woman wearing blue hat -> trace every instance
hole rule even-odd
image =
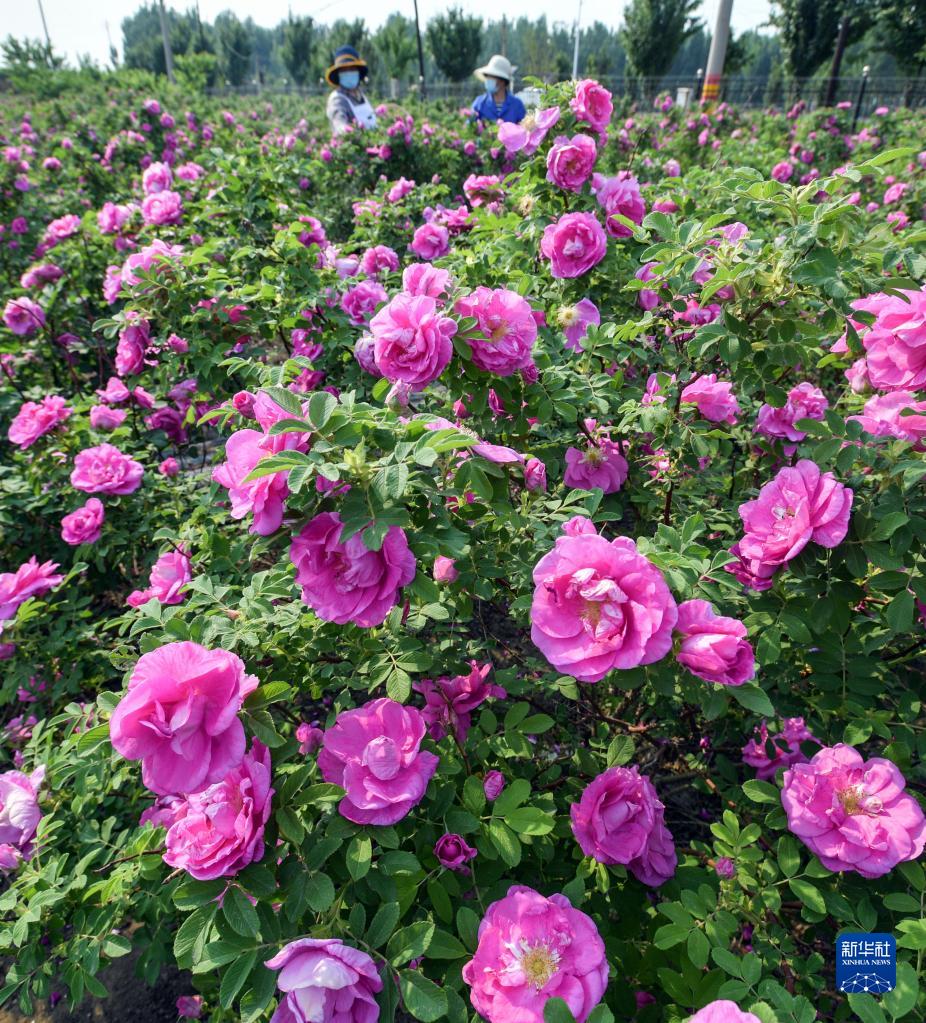
[[[475,119],[486,121],[502,121],[520,123],[526,115],[525,107],[522,101],[511,93],[510,89],[516,68],[503,55],[497,54],[492,56],[488,64],[474,71],[474,75],[484,83],[485,92],[474,101],[472,108]]]
[[[376,113],[360,87],[360,83],[368,78],[368,68],[356,49],[350,46],[342,46],[334,53],[334,63],[328,68],[325,78],[333,90],[327,102],[327,115],[333,134],[339,134],[351,127],[374,128],[377,123]]]

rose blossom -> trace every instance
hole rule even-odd
[[[61,521],[61,537],[68,544],[74,546],[86,543],[95,543],[99,538],[105,513],[103,503],[98,498],[89,498],[83,506],[63,517]]]
[[[438,300],[445,296],[450,284],[450,274],[447,270],[435,267],[429,263],[414,263],[409,265],[402,271],[403,292],[413,296],[423,295]]]
[[[867,878],[876,878],[887,874],[899,863],[918,859],[926,844],[926,819],[916,799],[904,791],[905,780],[896,765],[889,760],[876,757],[866,760],[852,747],[842,743],[819,750],[806,764],[796,764],[785,771],[781,798],[791,832],[803,841],[827,869],[835,872],[854,871]]]
[[[152,195],[169,190],[172,183],[173,174],[169,165],[162,162],[154,162],[145,169],[142,176],[142,186],[146,195]]]
[[[378,276],[381,272],[398,271],[399,259],[397,252],[386,245],[377,245],[366,250],[362,256],[360,265],[363,272],[371,277]]]
[[[202,1013],[203,999],[201,995],[182,995],[177,998],[176,1003],[176,1009],[179,1016],[188,1019],[199,1019]]]
[[[533,571],[535,587],[531,612],[533,642],[556,669],[586,682],[597,682],[610,671],[654,663],[666,655],[672,647],[672,631],[678,616],[677,606],[659,569],[639,553],[632,538],[618,537],[610,542],[596,533],[591,521],[578,515],[564,526],[565,535],[558,538],[554,548],[540,559]]]
[[[15,769],[0,773],[0,871],[7,872],[14,870],[21,862],[30,860],[34,852],[34,838],[42,813],[38,805],[38,794],[45,777],[45,766],[40,766],[27,775]]]
[[[419,748],[425,736],[425,719],[419,711],[386,698],[381,698],[340,714],[335,724],[326,730],[322,749],[317,759],[324,781],[342,786],[346,793],[339,805],[341,815],[357,824],[391,825],[404,818],[422,800],[440,759],[436,756]]]
[[[141,206],[142,216],[145,224],[159,226],[179,224],[182,218],[183,208],[181,196],[177,192],[167,190],[148,195],[143,200]]]
[[[602,998],[607,985],[609,971],[604,944],[592,919],[581,911],[573,908],[565,895],[554,894],[547,898],[528,886],[513,885],[504,898],[491,903],[479,927],[477,948],[473,957],[463,968],[463,979],[470,987],[472,1007],[489,1023],[544,1023],[544,1007],[549,998],[558,997],[564,1000],[578,1023],[583,1023]]]
[[[209,650],[193,642],[173,642],[142,655],[133,669],[126,692],[110,719],[110,737],[114,748],[128,760],[141,760],[143,783],[155,794],[195,793],[221,780],[242,762],[245,752],[245,733],[238,715],[245,697],[259,686],[257,677],[247,674],[243,660],[223,649]]]
[[[478,368],[503,376],[508,376],[532,364],[532,350],[537,334],[537,327],[529,303],[517,293],[507,289],[491,289],[480,285],[473,293],[458,300],[454,307],[458,315],[475,318],[477,323],[464,337],[470,346],[473,362]]]
[[[577,83],[575,96],[570,102],[570,106],[577,120],[587,123],[600,134],[608,127],[613,111],[612,94],[597,82],[590,79],[585,79]]]
[[[141,372],[144,367],[145,353],[150,341],[150,325],[148,321],[135,313],[128,313],[126,317],[126,324],[120,332],[116,353],[115,362],[116,371],[120,376],[135,375]]]
[[[631,237],[632,230],[616,219],[614,215],[619,214],[638,224],[642,223],[646,210],[637,180],[627,172],[622,171],[613,177],[608,178],[596,173],[592,180],[592,190],[605,213],[605,228],[612,237]]]
[[[719,999],[711,1002],[689,1018],[688,1023],[763,1023],[755,1014],[739,1009],[735,1002],[724,999]]]
[[[363,628],[380,625],[398,601],[400,588],[411,583],[415,575],[416,563],[403,530],[396,526],[389,527],[379,551],[368,550],[360,531],[345,541],[340,540],[343,525],[337,512],[323,512],[305,525],[290,545],[290,558],[296,569],[296,583],[302,587],[302,599],[321,620],[343,624],[351,622]]]
[[[901,296],[873,295],[853,305],[876,313],[875,321],[862,337],[868,368],[868,373],[872,386],[881,390],[923,390],[926,386],[926,287],[918,291],[904,291]]]
[[[565,346],[575,352],[583,352],[582,340],[586,335],[590,325],[599,326],[601,322],[600,312],[595,304],[589,299],[583,298],[573,306],[565,307],[560,310],[557,319],[559,325],[563,327],[566,338]]]
[[[471,661],[469,674],[452,677],[441,677],[435,680],[425,679],[413,684],[413,689],[425,697],[425,708],[421,713],[428,726],[429,735],[437,742],[452,730],[460,743],[464,743],[471,724],[472,712],[489,698],[503,699],[507,696],[506,689],[487,681],[492,668],[491,662],[479,665],[476,661]]]
[[[592,174],[597,155],[597,148],[595,142],[590,136],[583,134],[576,134],[570,140],[563,136],[557,136],[547,156],[547,180],[564,190],[576,193],[580,192],[584,184]]]
[[[579,802],[572,804],[570,810],[573,833],[584,854],[601,863],[623,865],[644,884],[657,887],[674,875],[677,859],[672,837],[664,822],[664,808],[650,779],[640,773],[636,766],[610,768],[592,780],[584,789]]]
[[[369,324],[374,340],[374,354],[377,367],[388,380],[410,385],[413,389],[420,390],[439,377],[450,361],[453,350],[451,339],[457,331],[456,323],[439,312],[434,299],[426,296],[413,296],[399,294],[373,317]]]
[[[901,390],[871,397],[865,404],[862,414],[848,417],[848,421],[858,421],[867,433],[876,437],[891,437],[921,446],[926,442],[926,400],[917,400],[915,392]],[[903,414],[908,411],[914,414]]]
[[[13,334],[24,337],[30,336],[45,325],[45,314],[41,307],[30,298],[24,296],[17,299],[9,299],[4,308],[3,321]]]
[[[121,452],[111,444],[105,443],[98,446],[82,450],[75,457],[74,468],[70,476],[71,485],[76,489],[91,493],[106,493],[118,495],[131,494],[140,487],[144,469],[142,465]]]
[[[149,576],[150,594],[163,605],[175,605],[184,602],[186,586],[191,581],[190,556],[183,549],[169,551],[159,557],[152,568]]]
[[[547,488],[546,467],[544,463],[539,459],[535,457],[531,457],[525,462],[524,469],[524,479],[525,487],[528,491],[535,492],[545,492]]]
[[[485,796],[488,801],[492,802],[500,796],[506,784],[504,775],[500,772],[496,770],[491,770],[485,774],[483,781],[483,789]]]
[[[268,968],[281,971],[276,982],[282,995],[269,1023],[376,1023],[380,1018],[380,1008],[375,999],[383,984],[374,961],[368,954],[346,945],[336,939],[302,938],[289,943],[275,956],[264,963]]]
[[[752,646],[746,638],[748,632],[744,624],[736,619],[717,615],[709,602],[702,600],[689,600],[679,605],[676,630],[682,639],[676,657],[680,664],[693,674],[709,682],[725,685],[739,686],[755,676],[755,664]]]
[[[758,779],[767,781],[773,779],[779,767],[789,767],[798,763],[806,763],[808,759],[801,750],[800,742],[810,741],[822,745],[807,727],[802,717],[783,718],[781,732],[771,737],[764,719],[755,729],[755,737],[749,740],[742,749],[743,762],[756,770],[756,775]],[[769,757],[768,746],[770,741],[775,752],[773,756]]]
[[[107,405],[95,405],[89,409],[89,421],[92,428],[96,430],[111,430],[120,426],[127,416],[127,410],[112,408]]]
[[[443,868],[466,874],[470,872],[465,864],[477,856],[477,851],[469,846],[460,834],[446,833],[439,838],[434,847],[434,853]]]
[[[271,811],[271,763],[268,749],[255,738],[250,752],[220,781],[175,803],[172,809],[173,818],[166,835],[163,859],[169,866],[181,868],[196,880],[210,880],[220,877],[233,877],[250,864],[260,861],[264,853],[264,830]]]
[[[27,449],[42,436],[57,427],[71,416],[73,410],[68,407],[64,398],[56,395],[48,395],[39,402],[28,401],[23,403],[10,425],[8,431],[8,439],[22,450]]]
[[[541,254],[551,261],[551,273],[554,278],[575,278],[583,275],[605,258],[607,245],[607,237],[597,218],[593,214],[579,212],[565,214],[544,229],[541,244]]]
[[[15,615],[19,606],[29,598],[41,596],[58,586],[64,581],[64,575],[56,574],[54,570],[59,567],[57,563],[49,561],[40,564],[34,555],[14,573],[0,573],[0,622],[10,619]]]
[[[566,468],[564,475],[564,483],[569,487],[588,490],[599,488],[606,494],[618,492],[627,478],[629,471],[629,466],[620,446],[605,435],[600,435],[583,449],[572,447],[567,448],[565,456]],[[594,421],[586,420],[586,425],[594,425]]]
[[[779,409],[766,404],[762,405],[759,411],[755,428],[756,432],[770,437],[784,439],[794,442],[802,441],[806,437],[806,433],[796,428],[795,423],[802,419],[822,420],[829,404],[824,394],[809,382],[803,382],[789,390],[786,404]]]
[[[711,422],[735,424],[740,410],[736,397],[732,393],[732,382],[718,381],[716,374],[708,374],[698,378],[683,389],[681,396],[681,404],[694,404],[703,418]]]
[[[454,583],[460,575],[456,568],[454,559],[439,554],[434,560],[433,571],[433,577],[435,582],[440,583]]]
[[[758,580],[768,580],[775,570],[795,557],[812,541],[826,548],[834,548],[843,541],[848,530],[853,491],[837,481],[832,473],[824,473],[810,460],[801,460],[795,466],[782,468],[775,478],[762,488],[757,498],[741,505],[739,511],[745,532],[743,538],[731,549],[741,564],[724,566],[752,588],[765,589],[766,585],[754,585]]]
[[[409,249],[422,260],[429,261],[443,257],[450,251],[448,228],[435,223],[425,223],[415,230]]]
[[[301,722],[296,729],[295,736],[299,744],[299,751],[304,757],[313,754],[321,747],[324,737],[324,732],[319,728],[309,724],[308,722]]]
[[[498,121],[498,137],[509,156],[521,151],[526,155],[533,155],[550,130],[559,120],[560,110],[557,106],[533,112],[529,112],[520,123]]]

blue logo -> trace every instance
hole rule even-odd
[[[896,987],[896,942],[893,935],[885,933],[843,933],[838,936],[836,943],[836,987],[840,992],[883,994]]]

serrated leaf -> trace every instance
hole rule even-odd
[[[246,895],[238,887],[230,887],[225,893],[222,904],[222,912],[230,926],[235,932],[245,937],[254,937],[258,934],[260,925],[256,910]]]
[[[432,1023],[445,1017],[447,1012],[447,996],[444,990],[417,970],[400,970],[399,975],[399,985],[403,1001],[408,1012],[423,1023]]]

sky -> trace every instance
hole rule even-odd
[[[141,5],[134,0],[42,0],[49,33],[55,50],[66,55],[72,64],[80,54],[88,54],[103,65],[108,59],[107,24],[113,42],[121,53],[121,20]],[[210,0],[199,0],[200,13],[203,20],[212,21],[220,11],[231,9],[242,19],[251,17],[259,24],[270,28],[283,20],[291,8],[293,15],[309,15],[321,22],[331,22],[339,16],[364,18],[371,29],[376,29],[394,10],[413,16],[413,0],[355,0],[347,5],[341,0]],[[546,14],[550,23],[574,19],[577,0],[506,0],[502,5],[496,0],[419,0],[419,16],[423,25],[432,16],[451,6],[463,6],[467,12],[488,19],[497,19],[503,11],[511,18]],[[1,0],[4,9],[0,25],[0,34],[41,39],[43,32],[38,0]],[[732,21],[735,32],[757,27],[768,19],[770,0],[734,0]],[[619,25],[626,0],[582,0],[581,21],[587,25],[597,20],[614,27]],[[700,15],[709,25],[713,23],[720,0],[703,0]],[[194,0],[166,0],[166,6],[182,11],[192,7]]]

